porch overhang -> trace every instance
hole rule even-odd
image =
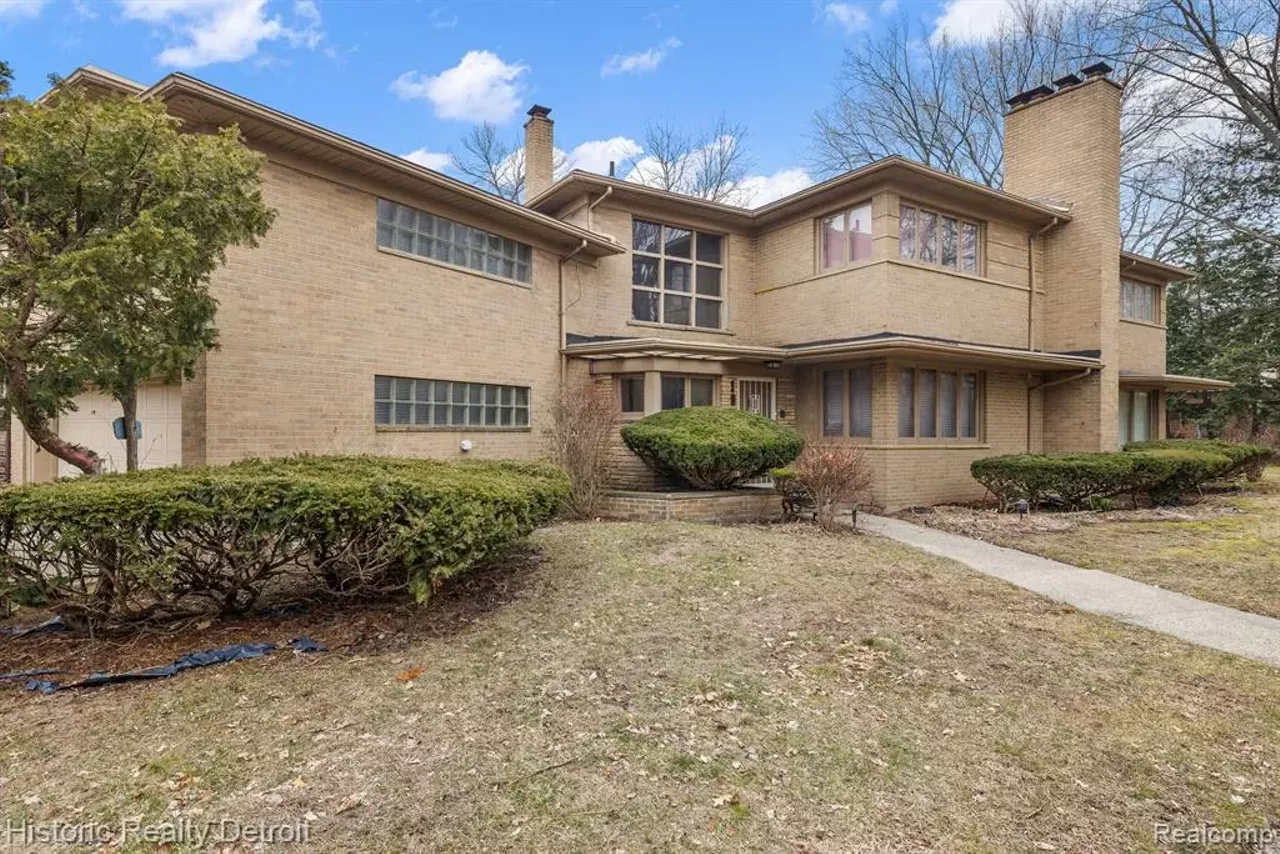
[[[786,352],[778,347],[667,339],[655,337],[589,337],[570,334],[562,352],[566,355],[592,360],[647,358],[673,358],[716,361],[748,360],[753,361],[779,361],[785,358]]]
[[[1064,353],[982,344],[891,333],[883,333],[857,338],[812,342],[785,346],[786,361],[795,364],[822,362],[838,359],[896,356],[919,358],[937,358],[974,364],[1022,368],[1041,371],[1064,371],[1101,368],[1103,363],[1096,353]]]
[[[775,362],[780,364],[810,364],[847,359],[895,356],[940,359],[978,365],[1004,366],[1041,371],[1075,371],[1100,368],[1104,365],[1096,354],[1047,352],[890,333],[878,333],[869,336],[774,346],[745,345],[719,342],[678,340],[653,337],[642,338],[569,335],[563,354],[591,360],[607,360],[653,358],[673,358],[694,360]]]
[[[1226,390],[1234,387],[1234,383],[1222,380],[1181,375],[1167,374],[1149,374],[1121,371],[1119,381],[1122,386],[1137,386],[1154,387],[1173,392],[1192,391],[1215,391]]]

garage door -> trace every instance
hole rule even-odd
[[[181,461],[181,387],[176,385],[148,384],[139,389],[137,418],[142,424],[142,435],[138,445],[139,467],[144,469],[179,465]],[[113,422],[122,415],[120,405],[111,397],[95,392],[87,392],[76,397],[78,410],[60,415],[58,422],[60,436],[68,441],[83,445],[96,451],[103,459],[103,471],[123,471],[125,467],[125,442],[114,437]],[[59,476],[79,475],[79,469],[59,460]]]

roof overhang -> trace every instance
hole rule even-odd
[[[678,210],[742,230],[766,227],[842,203],[864,191],[869,192],[885,184],[920,193],[969,209],[979,209],[1001,218],[1036,226],[1068,222],[1072,218],[1066,210],[1023,198],[945,173],[895,155],[843,174],[756,209],[750,209],[709,201],[616,178],[574,170],[528,202],[536,210],[555,212],[563,210],[587,193],[600,193],[610,189],[617,200]]]
[[[1014,348],[946,341],[892,334],[833,341],[826,341],[772,347],[656,338],[616,338],[581,340],[567,344],[562,351],[567,355],[589,359],[652,358],[677,358],[725,361],[737,360],[776,361],[788,364],[812,364],[846,359],[897,356],[937,359],[969,364],[1011,367],[1042,371],[1064,371],[1102,368],[1103,364],[1099,358],[1089,355],[1032,351]]]
[[[142,84],[104,69],[89,65],[78,68],[36,99],[36,103],[43,103],[62,87],[75,87],[87,92],[93,97],[112,96],[136,96],[147,88]]]
[[[1162,282],[1172,282],[1185,280],[1191,278],[1195,275],[1194,271],[1129,252],[1121,252],[1121,275],[1137,275],[1145,278]]]
[[[600,235],[563,222],[391,154],[330,131],[183,74],[175,72],[138,95],[142,98],[161,98],[172,113],[193,123],[219,127],[235,123],[246,138],[417,194],[425,194],[449,206],[507,226],[569,252],[577,251],[589,259],[625,252],[622,246]]]
[[[1166,391],[1215,391],[1231,389],[1236,384],[1225,380],[1168,374],[1147,374],[1121,371],[1119,381],[1122,386],[1143,386],[1160,388]]]
[[[809,363],[829,361],[834,359],[893,356],[941,359],[972,364],[1012,367],[1044,371],[1098,369],[1104,365],[1097,356],[1072,353],[1059,353],[935,339],[890,333],[838,341],[828,341],[786,346],[787,361],[794,363]]]

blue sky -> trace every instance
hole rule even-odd
[[[0,58],[14,66],[18,94],[39,95],[49,72],[66,74],[82,64],[96,65],[148,84],[177,69],[307,120],[435,167],[474,122],[496,121],[510,139],[516,140],[525,111],[534,101],[552,107],[557,143],[578,167],[602,169],[607,161],[637,154],[647,121],[663,120],[695,134],[709,128],[720,113],[747,125],[756,205],[804,186],[811,113],[829,103],[843,51],[903,16],[924,32],[981,33],[1007,0],[867,0],[863,2],[594,2],[461,3],[430,0],[0,0]]]

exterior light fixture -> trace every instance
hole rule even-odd
[[[779,360],[769,360],[764,362],[764,366],[769,369],[778,369],[782,367],[782,362]]]

